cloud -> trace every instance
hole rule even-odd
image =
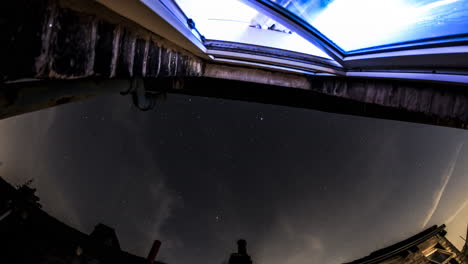
[[[163,226],[172,215],[174,209],[179,207],[181,201],[177,199],[175,193],[166,184],[160,173],[153,173],[159,171],[155,168],[149,166],[144,169],[152,172],[153,177],[147,180],[143,179],[142,183],[147,186],[143,187],[140,186],[135,189],[131,188],[130,192],[140,192],[144,194],[143,196],[133,195],[138,197],[129,196],[129,207],[125,209],[126,211],[121,213],[121,219],[125,219],[124,215],[128,214],[133,215],[125,221],[119,224],[126,227],[126,231],[125,236],[122,236],[126,246],[130,251],[142,256],[145,256],[154,240],[157,239],[162,241],[166,250],[162,253],[166,257],[171,255],[169,251],[182,247],[181,243],[177,238],[171,237],[166,237],[163,231]],[[127,221],[131,220],[131,224]]]
[[[429,211],[422,225],[422,228],[425,228],[437,209],[442,196],[449,181],[452,176],[454,170],[461,150],[465,142],[461,142],[458,147],[452,160],[449,164],[447,170],[442,179],[442,183],[441,187],[434,195],[433,205]]]
[[[61,187],[54,176],[49,173],[55,164],[52,162],[48,162],[47,156],[50,145],[47,139],[56,119],[56,108],[53,108],[26,114],[12,118],[0,121],[0,158],[2,161],[1,176],[10,183],[14,185],[19,185],[33,178],[33,185],[36,190],[45,211],[53,216],[66,216],[59,220],[78,229],[82,229],[82,225],[76,212],[67,199],[67,195]],[[32,132],[35,136],[30,136]]]
[[[300,224],[294,221],[295,217],[282,215],[279,216],[275,225],[270,233],[271,235],[266,237],[265,243],[261,246],[261,252],[258,256],[262,263],[277,263],[300,264],[314,262],[323,262],[325,255],[326,247],[321,238],[313,228],[308,229]]]
[[[468,204],[468,200],[466,200],[458,209],[453,215],[448,218],[445,222],[447,224],[451,223],[460,213]]]

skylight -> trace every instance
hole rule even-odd
[[[403,42],[424,40],[434,38],[439,38],[468,35],[468,0],[267,0],[278,4],[297,15],[320,31],[324,35],[342,49],[347,52],[362,49],[385,45],[391,45]]]
[[[322,57],[329,58],[327,54],[297,34],[266,16],[261,14],[256,10],[238,0],[175,0],[187,17],[193,20],[198,31],[207,39],[235,42],[262,46],[293,51]]]

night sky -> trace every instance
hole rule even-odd
[[[32,113],[0,121],[0,175],[13,184],[21,184],[32,178],[45,210],[62,221],[88,234],[99,221],[115,228],[123,249],[145,257],[155,238],[164,242],[158,258],[171,264],[221,264],[236,250],[235,241],[244,237],[248,242],[248,249],[256,264],[340,263],[362,257],[373,251],[419,232],[431,225],[448,223],[448,237],[458,246],[462,245],[468,219],[468,177],[464,176],[468,168],[468,131],[431,126],[326,113],[286,107],[170,94],[154,111],[140,112],[131,103],[130,98],[118,95],[102,97]]]

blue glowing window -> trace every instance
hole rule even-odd
[[[321,32],[325,36],[346,52],[386,45],[391,45],[405,42],[447,37],[468,34],[468,0],[265,0],[273,2],[285,8],[298,16]]]
[[[255,9],[238,0],[175,0],[187,17],[193,20],[198,31],[207,39],[219,40],[249,44],[293,51],[326,58],[330,58],[327,54],[317,47],[297,34],[266,16],[260,13]]]

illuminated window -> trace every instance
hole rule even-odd
[[[265,0],[273,2],[285,8],[295,14],[314,27],[343,50],[347,52],[362,49],[385,45],[391,45],[404,42],[451,37],[459,37],[468,35],[468,0]]]
[[[330,58],[327,54],[308,41],[277,22],[260,13],[255,9],[237,0],[175,0],[187,17],[193,20],[198,31],[207,39],[236,42],[281,49],[313,55],[326,58]]]

